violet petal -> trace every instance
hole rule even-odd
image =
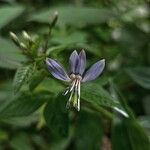
[[[70,81],[70,79],[62,66],[54,60],[49,58],[46,59],[46,64],[50,73],[56,78],[60,80],[66,81]]]
[[[76,69],[78,65],[79,61],[79,57],[77,52],[75,49],[75,52],[74,50],[70,56],[69,61],[70,67],[70,71],[71,73],[75,73],[76,71]]]
[[[105,59],[101,60],[91,66],[89,70],[88,69],[84,76],[82,80],[82,82],[90,81],[96,79],[102,72],[104,68],[105,64],[105,60],[103,60]]]
[[[86,54],[84,50],[82,50],[79,55],[79,62],[76,70],[76,74],[78,74],[82,75],[84,73],[86,65]]]

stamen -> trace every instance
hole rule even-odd
[[[71,87],[66,87],[68,88],[64,91],[63,95],[69,94],[67,93],[70,92],[73,90],[75,84],[75,80],[74,80],[71,85]]]
[[[78,112],[80,109],[80,82],[82,79],[83,78],[79,75],[71,74],[70,77],[72,81],[71,85],[68,90],[64,93],[67,94],[69,92],[71,92],[69,99],[66,105],[67,108],[71,108],[69,107],[72,106],[76,108]]]
[[[80,111],[80,81],[78,81],[78,99],[77,106],[77,110]]]
[[[78,109],[77,105],[78,107],[78,80],[76,80],[75,89],[74,87],[75,95],[75,99],[73,104],[76,109]]]
[[[75,85],[75,81],[77,80],[73,80],[71,87],[69,91],[71,92],[73,89]]]
[[[63,94],[64,95],[68,94],[69,90],[69,87],[67,87]]]
[[[77,78],[75,86],[75,90],[76,98],[77,96],[76,102],[74,107],[76,107],[76,108],[79,112],[80,108],[80,80],[78,79]]]

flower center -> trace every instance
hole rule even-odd
[[[81,81],[82,79],[82,78],[79,74],[75,75],[76,74],[72,74],[71,73],[70,78],[72,81],[76,80]]]

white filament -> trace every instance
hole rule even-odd
[[[75,105],[73,104],[75,108],[79,111],[80,109],[80,82],[82,78],[78,75],[74,75],[74,77],[72,74],[72,82],[70,88],[66,90],[68,91],[65,92],[65,96],[68,92],[71,92],[69,99],[66,106],[68,109],[70,107],[71,101],[74,94],[75,94],[76,97],[77,95],[77,99],[75,99]]]
[[[80,110],[80,81],[78,81],[78,105],[77,106],[79,112]]]

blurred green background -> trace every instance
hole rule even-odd
[[[150,52],[150,29],[148,0],[128,0],[124,1],[118,0],[48,0],[0,0],[0,150],[86,150],[148,150],[150,147],[149,143],[150,131]],[[26,84],[22,90],[26,96],[15,97],[13,86],[13,79],[17,68],[27,61],[21,50],[13,43],[9,35],[10,31],[14,32],[21,39],[23,30],[27,31],[32,37],[40,37],[43,44],[46,35],[49,29],[49,21],[50,23],[56,10],[58,13],[58,20],[49,37],[48,50],[50,53],[49,57],[57,59],[67,67],[69,55],[75,49],[78,51],[85,49],[88,61],[86,66],[89,66],[100,59],[106,58],[106,67],[102,76],[93,83],[100,85],[112,95],[119,98],[124,109],[129,113],[131,118],[125,118],[108,108],[105,109],[111,113],[106,117],[108,112],[102,110],[105,115],[89,110],[83,108],[85,104],[81,102],[81,110],[79,113],[69,112],[70,124],[66,119],[65,112],[63,118],[58,117],[52,126],[47,118],[48,126],[47,126],[43,117],[43,112],[45,105],[41,99],[48,100],[52,98],[49,93],[53,95],[58,94],[64,88],[60,82],[50,76],[43,78],[38,71],[31,73],[38,76],[32,79],[31,84],[27,83],[31,87],[36,87],[38,93],[26,92]],[[47,105],[44,113],[46,118],[53,114],[54,118],[60,115],[59,110],[55,110],[55,105]],[[62,132],[66,132],[63,130],[69,130],[69,134],[64,136],[59,136],[54,133],[58,128]],[[91,97],[83,93],[83,97]],[[99,95],[101,91],[95,88]],[[12,99],[16,101],[12,103]],[[119,91],[117,96],[116,91]]]

